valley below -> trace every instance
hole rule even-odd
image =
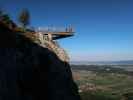
[[[78,86],[80,95],[81,95],[82,100],[133,100],[133,65],[71,65],[73,76],[74,79]]]

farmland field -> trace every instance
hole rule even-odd
[[[99,68],[99,66],[93,66],[89,65],[90,66],[84,66],[86,67],[79,65],[81,66],[75,65],[77,66],[72,66],[73,78],[74,76],[75,81],[77,84],[79,88],[79,92],[81,96],[82,100],[133,100],[133,76],[132,72],[129,72],[123,69],[118,68],[114,68],[107,66],[100,66],[102,68]]]

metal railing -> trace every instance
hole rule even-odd
[[[69,33],[74,33],[74,29],[71,27],[40,27],[35,30],[36,32],[49,33],[62,33],[60,32]]]

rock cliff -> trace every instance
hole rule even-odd
[[[0,100],[80,100],[77,87],[72,78],[72,74],[70,69],[70,65],[66,62],[61,61],[56,54],[48,49],[38,45],[38,44],[34,43],[30,40],[22,35],[16,33],[11,30],[7,27],[0,23],[0,35],[1,33],[0,42]]]
[[[46,35],[44,35],[38,32],[36,32],[36,35],[34,35],[36,39],[35,38],[35,42],[39,44],[41,46],[47,48],[52,51],[57,55],[60,60],[67,62],[69,62],[69,60],[70,60],[68,55],[66,51],[62,48],[60,46],[57,40],[50,40],[48,36]]]

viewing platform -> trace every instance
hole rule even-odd
[[[55,40],[69,37],[73,36],[75,32],[74,32],[73,28],[69,27],[65,28],[61,28],[49,27],[39,27],[36,31],[36,33],[40,33],[38,34],[46,36],[47,35],[48,35],[50,39]]]

